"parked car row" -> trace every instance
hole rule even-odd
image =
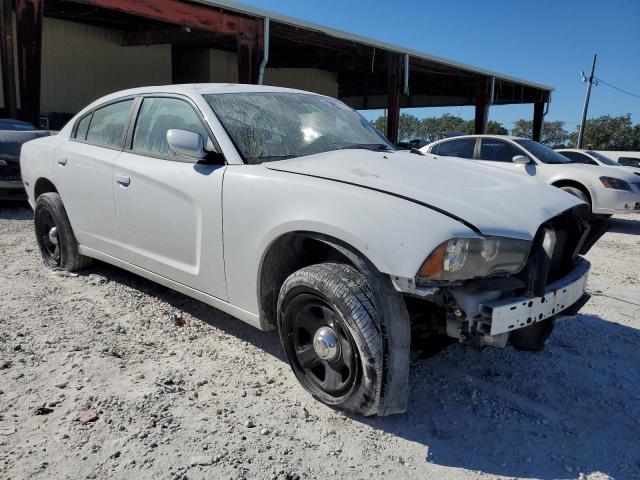
[[[454,157],[528,176],[559,188],[579,198],[590,206],[592,213],[602,215],[624,214],[640,212],[640,178],[632,167],[624,167],[604,157],[600,158],[595,152],[585,153],[567,150],[557,152],[533,140],[508,136],[486,135],[464,135],[434,142],[422,148],[423,152],[430,153],[439,157]]]
[[[0,201],[5,200],[25,200],[26,196],[20,174],[20,167],[19,162],[21,146],[27,141],[50,135],[50,132],[45,130],[37,130],[29,123],[17,120],[9,119],[0,119]]]
[[[139,88],[107,95],[83,109],[57,135],[28,142],[22,147],[21,164],[24,182],[34,214],[36,239],[47,267],[77,271],[98,258],[203,301],[262,330],[276,329],[294,374],[306,390],[322,402],[365,415],[400,413],[407,408],[410,332],[418,328],[427,338],[446,337],[471,345],[541,350],[557,319],[574,315],[589,298],[585,290],[590,264],[582,257],[606,230],[606,222],[593,220],[587,203],[597,212],[627,211],[638,186],[625,191],[618,182],[634,183],[628,171],[597,173],[589,166],[572,166],[588,188],[581,199],[541,182],[569,181],[565,157],[528,140],[483,136],[454,139],[431,145],[425,150],[398,151],[355,110],[332,98],[301,91],[265,86],[208,84]]]

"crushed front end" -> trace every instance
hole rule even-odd
[[[432,334],[439,334],[481,347],[486,346],[505,347],[508,343],[520,349],[539,350],[551,332],[556,317],[574,315],[589,299],[586,289],[590,263],[582,257],[607,230],[609,223],[608,219],[594,218],[583,205],[569,210],[549,220],[540,226],[517,273],[507,275],[503,273],[462,281],[435,281],[416,289],[416,295],[406,299],[414,327]]]

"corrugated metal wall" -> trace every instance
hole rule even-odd
[[[307,68],[291,69],[293,68],[274,69],[266,68],[264,84],[299,89],[318,93],[333,97],[338,97],[338,92],[337,73],[318,69]]]
[[[48,114],[54,112],[75,113],[92,101],[110,92],[137,86],[171,84],[172,78],[171,45],[137,46],[121,47],[119,32],[73,22],[59,20],[45,17],[43,21],[41,108],[41,113]],[[264,84],[301,89],[336,97],[338,93],[337,73],[315,69],[276,69],[266,68]],[[235,53],[211,49],[209,60],[209,81],[233,83],[238,81],[237,57]],[[0,94],[0,107],[4,101]]]
[[[289,68],[275,69],[266,67],[264,83],[269,85],[300,89],[318,93],[334,97],[338,97],[337,73],[318,69],[304,68],[297,69]],[[238,79],[237,54],[213,49],[210,56],[210,82],[236,83]]]
[[[167,45],[121,47],[118,32],[77,23],[48,18],[43,18],[41,110],[42,113],[61,112],[75,113],[92,101],[108,93],[127,88],[146,85],[158,85],[171,83],[171,47]]]
[[[0,108],[4,108],[4,88],[2,75],[0,73]],[[3,60],[0,56],[0,65]]]

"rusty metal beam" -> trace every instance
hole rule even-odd
[[[400,96],[402,88],[402,58],[397,55],[391,55],[389,58],[388,83],[387,96],[387,115],[386,136],[394,144],[398,142],[399,138],[400,106]]]
[[[238,81],[239,83],[248,84],[258,84],[260,62],[263,54],[264,42],[263,26],[261,22],[255,22],[253,32],[243,32],[237,36]]]
[[[254,23],[252,19],[229,13],[223,13],[218,10],[199,6],[175,0],[71,0],[77,3],[88,4],[107,9],[114,10],[163,22],[180,25],[184,27],[227,34],[238,34],[244,32],[252,32],[254,28]]]
[[[20,101],[21,99],[20,118],[37,126],[40,113],[41,61],[42,39],[42,16],[43,0],[16,0],[16,9],[17,42],[18,60]]]
[[[0,32],[1,36],[0,43],[0,57],[3,85],[4,105],[8,116],[12,118],[17,118],[17,82],[15,70],[14,45],[15,39],[13,31],[12,8],[12,0],[0,0]]]

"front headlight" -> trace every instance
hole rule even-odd
[[[600,177],[600,181],[604,186],[606,188],[614,189],[618,190],[631,191],[631,187],[629,183],[623,180],[612,177]]]
[[[427,258],[416,275],[416,283],[423,284],[433,281],[454,281],[493,276],[501,276],[515,274],[522,270],[528,257],[531,245],[530,241],[500,237],[485,237],[483,238],[455,238],[442,243]]]

